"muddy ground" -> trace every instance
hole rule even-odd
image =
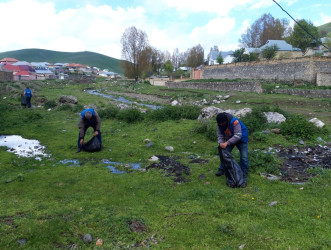
[[[303,147],[293,146],[286,148],[280,147],[276,147],[277,155],[283,162],[279,168],[280,175],[279,176],[279,180],[294,183],[302,183],[307,181],[319,173],[323,172],[324,169],[331,169],[331,152],[330,145],[325,146],[319,145],[315,146],[307,146]],[[183,164],[178,161],[178,158],[172,158],[165,156],[157,155],[159,162],[153,163],[148,166],[147,169],[154,168],[163,170],[160,172],[167,177],[171,177],[175,183],[190,182],[190,167]],[[208,162],[208,160],[202,159],[194,159],[189,162],[191,164],[196,163],[203,165]]]

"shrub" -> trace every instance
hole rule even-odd
[[[158,121],[175,120],[186,119],[193,120],[197,119],[200,113],[200,109],[198,107],[194,106],[166,106],[164,107],[156,110],[152,110],[147,113],[147,119],[149,120]]]
[[[301,115],[292,115],[287,118],[286,122],[281,123],[280,128],[281,129],[281,133],[286,137],[290,139],[299,139],[297,138],[310,140],[312,139],[316,136],[320,134],[323,134],[323,129],[321,129],[317,127],[308,121],[307,121],[305,117]]]
[[[276,156],[270,153],[265,153],[261,151],[250,151],[248,152],[249,164],[249,170],[251,173],[255,173],[264,172],[272,174],[277,174],[278,172],[278,168],[280,164],[280,162],[276,157]]]
[[[118,114],[119,113],[119,109],[115,106],[113,105],[111,105],[106,108],[98,111],[99,116],[102,118],[109,119],[116,118],[116,117]]]
[[[141,113],[139,109],[135,108],[129,108],[131,109],[126,109],[119,111],[119,113],[117,115],[117,119],[125,121],[128,123],[132,123],[143,120],[144,118],[143,114]]]
[[[82,112],[80,111],[84,110],[84,106],[80,104],[76,104],[78,105],[73,106],[72,111],[75,112]]]
[[[51,100],[49,101],[44,104],[44,108],[46,109],[53,108],[57,106],[57,104],[55,100]]]
[[[71,111],[72,110],[72,106],[68,104],[65,104],[58,107],[59,112],[60,111]]]
[[[204,121],[199,123],[199,124],[194,130],[194,132],[198,133],[203,134],[210,140],[213,141],[217,141],[217,124],[215,120],[213,119],[209,119],[211,120]]]
[[[260,131],[264,128],[266,127],[267,121],[267,120],[263,113],[264,112],[263,109],[259,108],[261,109],[253,109],[251,113],[247,114],[244,118],[241,119],[247,128],[249,133],[254,133],[252,132]]]

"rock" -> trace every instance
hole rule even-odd
[[[325,123],[324,123],[317,118],[312,118],[312,119],[308,121],[312,123],[315,125],[315,126],[320,128],[324,127]]]
[[[155,144],[152,142],[150,142],[144,146],[147,148],[149,148],[153,146]]]
[[[261,173],[259,174],[269,180],[279,180],[280,178],[274,175],[266,173]]]
[[[274,201],[270,203],[269,206],[273,206],[277,204],[277,201]]]
[[[264,131],[264,134],[270,134],[272,132],[268,129]]]
[[[240,104],[241,102],[242,101],[238,100],[237,99],[236,104]]]
[[[275,134],[280,134],[281,132],[279,128],[273,128],[275,129],[271,129],[271,132]]]
[[[165,150],[172,152],[174,151],[174,148],[171,146],[167,146],[166,145]]]
[[[157,161],[160,159],[156,156],[152,156],[149,160],[150,161],[154,162],[152,161]]]
[[[200,116],[199,114],[198,120],[206,119],[210,119],[211,118],[219,113],[223,112],[225,111],[221,109],[213,106],[208,106],[210,107],[203,108],[200,112]]]
[[[239,246],[239,249],[245,249],[243,248],[247,245],[246,244],[242,244],[244,245]]]
[[[176,106],[180,103],[176,100],[175,100],[171,102],[171,103],[172,106]]]
[[[276,85],[278,86],[275,86],[275,89],[279,89],[280,86]]]
[[[26,244],[27,242],[27,240],[25,239],[19,239],[18,242],[20,246],[21,244],[21,246]]]
[[[244,109],[235,110],[231,113],[232,112],[228,112],[238,118],[242,118],[246,116],[247,114],[252,112],[252,109],[250,108],[242,108]]]
[[[122,104],[117,104],[117,107],[121,110],[127,109],[131,107],[130,106],[125,104],[120,103]]]
[[[212,104],[220,104],[220,101],[214,99],[212,102]]]
[[[91,235],[90,234],[86,234],[83,238],[83,242],[86,244],[88,244],[92,242],[92,240],[93,240]]]
[[[222,98],[225,100],[226,100],[230,98],[230,95],[227,95]]]
[[[219,99],[221,99],[219,100],[223,99],[223,96],[222,95],[219,95],[215,97]]]
[[[69,96],[61,95],[59,99],[60,104],[61,103],[65,103],[76,104],[78,103],[77,97],[73,96]]]
[[[286,121],[286,118],[281,114],[277,112],[263,112],[263,114],[264,114],[266,118],[268,123],[274,123],[279,124]]]
[[[98,239],[96,242],[96,246],[102,246],[103,244],[103,240],[102,239]]]
[[[152,141],[148,138],[147,138],[143,140],[144,143],[148,143]]]
[[[207,177],[203,174],[200,174],[198,178],[200,180],[205,179]]]
[[[304,145],[306,143],[302,140],[299,140],[299,144]]]

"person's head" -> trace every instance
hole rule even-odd
[[[225,112],[221,112],[223,113],[219,113],[216,117],[216,120],[218,125],[225,128],[229,126],[228,125],[231,119],[232,115]]]
[[[84,117],[86,118],[84,119],[90,120],[92,117],[92,113],[90,111],[86,111]]]

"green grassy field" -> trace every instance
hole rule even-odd
[[[159,113],[148,112],[134,122],[126,122],[124,118],[103,118],[101,129],[103,141],[103,151],[94,153],[83,152],[76,154],[79,113],[84,105],[94,105],[101,111],[113,105],[112,100],[87,94],[84,89],[97,89],[104,93],[108,91],[137,93],[166,97],[170,100],[179,100],[188,103],[203,99],[211,100],[217,95],[231,94],[230,100],[214,106],[224,109],[237,109],[245,107],[276,107],[290,113],[304,114],[306,118],[317,117],[326,123],[327,130],[331,128],[331,115],[330,100],[271,94],[239,93],[223,93],[200,90],[176,90],[142,84],[136,85],[134,91],[128,83],[119,81],[111,83],[73,84],[54,82],[38,82],[31,85],[35,95],[32,100],[33,110],[20,107],[20,96],[23,86],[16,83],[0,85],[0,109],[2,118],[0,122],[0,135],[21,135],[24,139],[38,139],[50,156],[40,161],[32,158],[18,157],[0,146],[0,249],[72,249],[145,249],[330,249],[331,215],[331,170],[325,169],[305,184],[298,185],[280,181],[271,181],[261,177],[260,173],[272,165],[279,164],[281,160],[267,162],[266,159],[250,159],[250,171],[247,188],[232,189],[226,186],[225,176],[215,177],[219,162],[216,143],[207,133],[201,133],[202,124],[196,119],[185,119],[165,118],[178,110],[169,108],[169,113]],[[147,168],[151,163],[148,159],[154,155],[167,156],[188,167],[190,173],[184,176],[189,182],[176,183],[173,176],[161,170]],[[298,143],[299,138],[287,137],[283,135],[265,134],[262,138],[252,133],[249,144],[249,152],[266,149],[277,144],[288,146]],[[78,98],[77,107],[61,106],[56,102],[60,95],[72,95]],[[103,160],[123,163],[117,168],[128,173],[122,174],[112,174]],[[317,144],[316,137],[321,136],[326,143],[330,143],[330,131],[322,133],[304,141],[308,145]],[[140,163],[141,167],[138,171],[126,167],[131,163]],[[83,236],[89,233],[93,239],[91,243],[84,243]],[[58,106],[48,109],[44,107],[51,101],[55,101]],[[148,138],[155,144],[148,148],[143,141]],[[98,238],[103,239],[103,247],[95,246]],[[166,151],[164,146],[174,146],[174,152]],[[78,164],[66,164],[64,160],[76,160]],[[211,133],[216,132],[216,125],[211,121]],[[206,161],[202,163],[192,163],[192,158]],[[92,131],[88,131],[87,137],[92,137]],[[236,105],[235,100],[242,100]]]

